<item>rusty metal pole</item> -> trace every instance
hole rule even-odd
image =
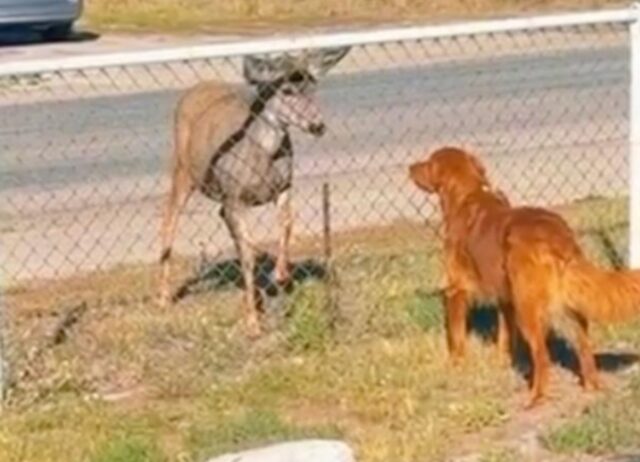
[[[322,212],[323,222],[323,252],[325,264],[330,265],[332,256],[331,239],[331,218],[330,195],[330,191],[329,184],[325,182],[322,186],[322,206],[323,214]]]
[[[325,270],[326,304],[325,306],[330,316],[330,322],[332,328],[338,317],[337,284],[338,282],[333,264],[333,258],[331,220],[331,207],[330,186],[326,181],[322,186],[322,206],[323,228],[323,253]]]
[[[9,371],[8,336],[6,304],[2,287],[0,287],[0,410],[4,408],[5,401],[7,397],[9,384]]]

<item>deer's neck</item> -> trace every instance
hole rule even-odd
[[[254,143],[258,144],[261,148],[270,153],[275,153],[279,148],[286,133],[285,129],[281,125],[275,116],[268,111],[264,111],[260,116],[256,118],[245,136]]]

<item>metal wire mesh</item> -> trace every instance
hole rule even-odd
[[[588,252],[607,259],[622,255],[627,245],[628,139],[629,62],[627,24],[602,25],[356,46],[325,76],[319,78],[317,96],[328,130],[318,139],[291,127],[294,162],[292,197],[295,214],[292,243],[294,285],[326,276],[328,262],[337,276],[332,284],[340,312],[362,331],[376,328],[393,330],[395,326],[371,327],[371,313],[400,304],[412,314],[403,296],[440,287],[439,214],[435,201],[417,190],[408,180],[407,165],[442,144],[467,146],[477,152],[486,164],[491,178],[514,202],[558,207],[580,231]],[[156,275],[162,212],[170,186],[173,119],[177,101],[188,87],[214,78],[236,89],[245,88],[239,57],[56,72],[3,80],[0,89],[2,118],[0,204],[3,284],[11,291],[30,292],[45,283],[88,290],[103,275],[125,282],[121,291],[128,294],[131,267]],[[219,204],[196,192],[180,216],[173,250],[183,266],[171,278],[172,289],[186,298],[205,293],[239,294],[241,273],[232,239],[219,214]],[[264,291],[283,295],[273,276],[278,223],[275,207],[269,204],[251,208],[245,220],[255,243],[272,256],[259,264]],[[141,301],[152,304],[158,284],[150,282],[143,291]]]
[[[494,35],[356,47],[320,84],[319,97],[330,133],[318,141],[294,131],[296,235],[314,235],[320,232],[321,183],[329,181],[332,191],[332,218],[335,231],[390,224],[397,219],[423,219],[436,212],[429,208],[417,211],[425,199],[406,182],[406,165],[440,144],[470,145],[488,159],[493,179],[517,202],[562,204],[589,196],[621,196],[627,190],[625,141],[627,136],[628,69],[625,26],[614,26]],[[33,278],[60,278],[83,271],[106,270],[116,264],[152,262],[158,258],[158,205],[168,189],[167,178],[172,140],[172,111],[181,92],[190,85],[212,78],[241,83],[238,60],[224,59],[55,73],[5,81],[2,90],[4,118],[2,180],[4,271],[6,285]],[[209,243],[211,255],[230,246],[210,203],[199,200],[190,207],[178,236],[180,253],[199,254],[201,243]],[[259,241],[271,237],[268,208],[253,213]]]

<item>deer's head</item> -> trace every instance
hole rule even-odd
[[[350,48],[344,48],[316,50],[304,53],[298,56],[286,55],[275,57],[265,57],[249,56],[245,57],[243,65],[244,77],[249,83],[257,88],[258,98],[252,109],[256,115],[263,116],[283,127],[293,126],[319,137],[325,132],[325,125],[322,114],[318,104],[316,94],[318,78],[324,75],[346,55]]]

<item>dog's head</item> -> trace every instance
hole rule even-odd
[[[409,168],[409,177],[419,188],[427,192],[440,194],[444,191],[453,187],[457,190],[463,190],[468,191],[488,186],[488,182],[484,167],[475,156],[461,149],[452,147],[445,147],[435,151],[425,160],[411,164]]]

